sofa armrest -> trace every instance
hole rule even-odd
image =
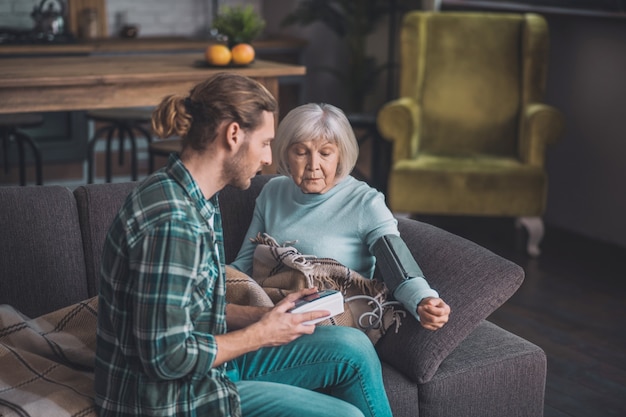
[[[477,327],[479,323],[505,302],[520,286],[524,277],[523,269],[517,265],[470,241],[428,224],[408,219],[398,219],[400,233],[423,271],[429,283],[451,307],[450,321],[441,329],[433,332],[425,329],[409,315],[404,319],[397,333],[390,331],[377,343],[377,349],[381,359],[393,366],[418,383],[428,382],[434,375],[442,361]]]
[[[562,134],[564,127],[564,123],[562,113],[554,107],[544,104],[538,103],[534,103],[527,106],[523,115],[522,126],[522,131],[519,150],[522,161],[527,164],[540,167],[544,167],[546,147],[551,144],[556,143]]]
[[[407,97],[391,101],[384,105],[377,115],[377,125],[379,132],[384,139],[394,142],[393,161],[396,162],[402,159],[411,159],[417,152],[419,148],[419,124],[421,109],[416,101]]]
[[[529,417],[543,417],[547,359],[544,351],[538,346],[487,321],[481,321],[477,328],[443,361],[436,374],[428,383],[419,385],[419,416],[440,417],[499,417],[506,416]]]

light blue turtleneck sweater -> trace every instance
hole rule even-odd
[[[386,235],[398,235],[397,222],[386,205],[382,194],[365,183],[350,176],[346,177],[324,194],[304,194],[291,178],[280,176],[272,179],[265,185],[257,199],[252,221],[241,249],[231,266],[251,276],[252,272],[253,256],[256,244],[249,241],[260,233],[267,233],[280,244],[291,241],[298,241],[289,245],[294,247],[302,254],[331,258],[336,260],[368,278],[374,276],[375,258],[372,254],[372,247],[379,238]],[[399,301],[417,318],[416,306],[425,297],[438,297],[437,292],[430,288],[424,277],[416,277],[401,284],[394,292],[394,297]]]

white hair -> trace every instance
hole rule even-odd
[[[338,180],[348,175],[353,169],[357,161],[359,150],[358,144],[352,128],[343,111],[333,105],[322,103],[309,103],[297,107],[290,111],[279,124],[273,146],[274,159],[277,163],[277,171],[281,174],[291,177],[288,162],[288,151],[292,144],[311,140],[324,139],[337,145],[339,154],[336,176]]]

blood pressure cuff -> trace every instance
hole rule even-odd
[[[410,278],[419,277],[423,277],[423,273],[414,258],[406,244],[398,235],[385,235],[375,242],[373,249],[373,253],[376,258],[378,267],[382,275],[384,281],[392,294],[399,285]]]

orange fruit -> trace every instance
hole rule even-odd
[[[245,43],[241,43],[234,46],[231,51],[232,53],[232,60],[233,64],[240,65],[245,65],[249,64],[254,60],[255,56],[255,51],[253,47],[249,44]]]
[[[230,49],[226,45],[220,44],[211,44],[206,48],[205,52],[205,56],[206,60],[210,65],[221,66],[226,66],[231,62],[232,56]]]

